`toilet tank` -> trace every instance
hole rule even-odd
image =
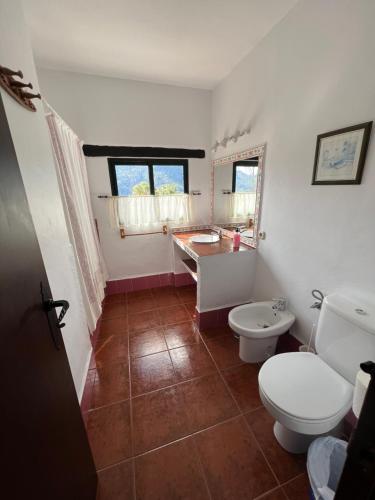
[[[349,382],[354,384],[356,375],[360,367],[360,363],[369,360],[375,361],[375,306],[366,305],[347,295],[338,293],[334,293],[325,297],[318,322],[315,344],[318,355],[322,359]]]

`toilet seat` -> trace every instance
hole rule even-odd
[[[351,407],[352,401],[353,386],[334,370],[318,356],[310,353],[295,352],[276,355],[265,362],[260,371],[258,379],[261,399],[268,410],[277,420],[290,429],[303,434],[315,434],[327,432],[337,425]]]

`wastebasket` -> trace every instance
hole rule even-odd
[[[330,436],[315,439],[311,444],[308,450],[307,465],[307,469],[310,481],[313,496],[312,497],[313,500],[333,500],[344,465],[346,458],[346,454],[347,442]]]

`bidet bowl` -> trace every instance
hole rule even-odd
[[[295,321],[295,316],[288,311],[279,311],[272,308],[275,303],[271,301],[257,302],[236,307],[229,314],[228,320],[231,329],[240,336],[240,357],[243,361],[252,363],[265,361],[275,353],[276,346],[278,338],[281,334],[286,333]]]

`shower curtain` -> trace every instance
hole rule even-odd
[[[86,313],[88,328],[91,334],[95,329],[97,321],[101,314],[104,291],[107,275],[92,212],[85,160],[82,151],[82,143],[73,131],[45,101],[44,103],[47,111],[46,116],[50,134],[51,140],[67,223],[71,241],[75,252],[81,287]]]

